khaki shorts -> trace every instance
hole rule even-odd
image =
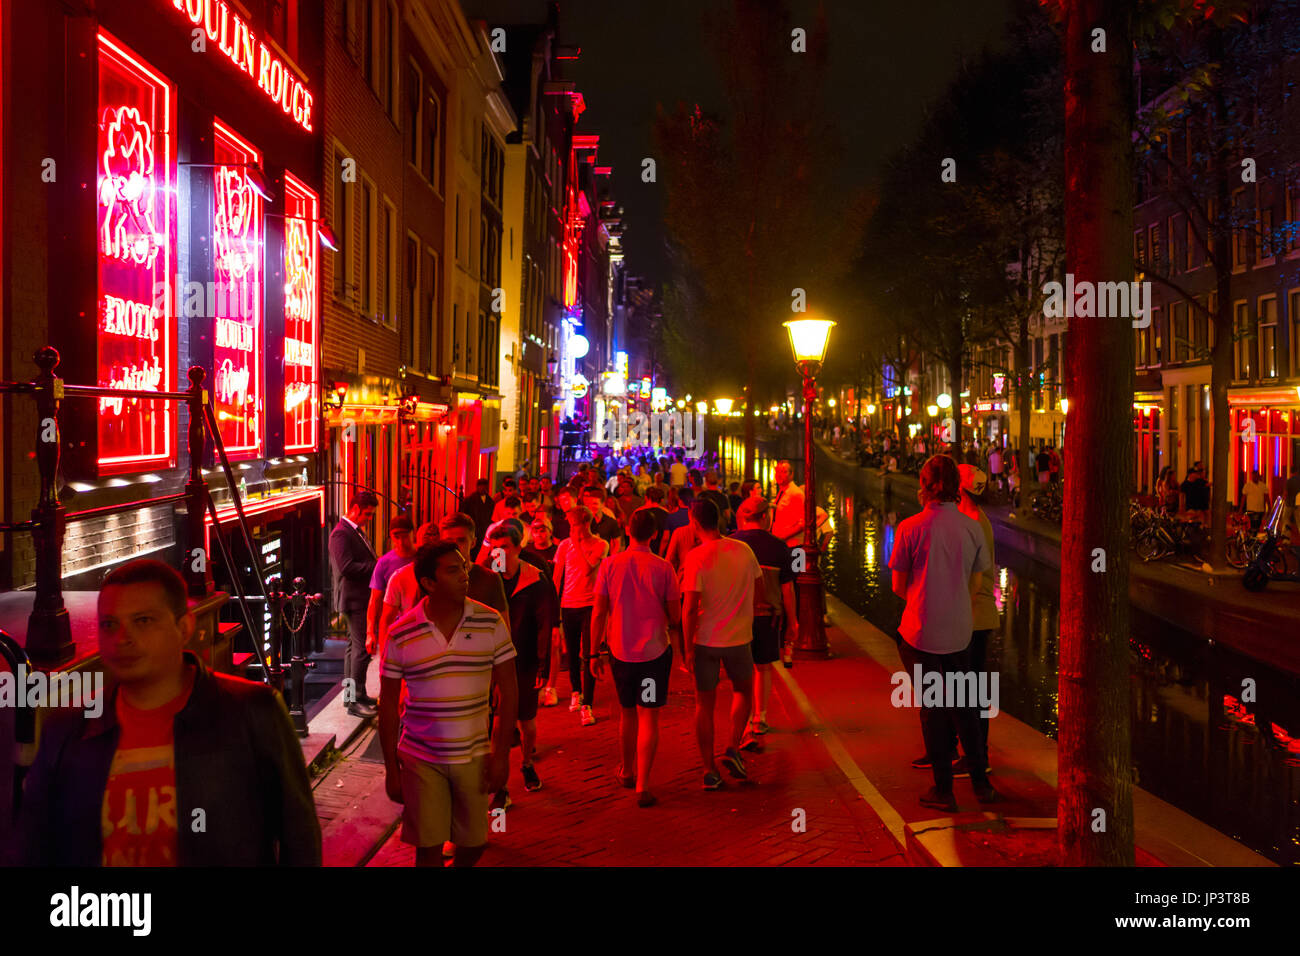
[[[486,756],[479,756],[464,764],[430,764],[404,755],[401,759],[401,780],[404,803],[401,841],[418,847],[440,846],[449,840],[459,847],[473,848],[486,844],[490,795],[481,791]]]

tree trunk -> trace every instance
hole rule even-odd
[[[1031,388],[1029,358],[1029,333],[1028,312],[1022,311],[1019,322],[1019,341],[1014,348],[1015,356],[1015,386],[1017,395],[1018,445],[1016,452],[1019,474],[1020,500],[1017,512],[1021,518],[1027,518],[1030,513],[1030,495],[1028,491],[1031,472]]]
[[[950,355],[947,365],[950,381],[950,395],[952,403],[949,409],[940,411],[941,417],[953,419],[952,435],[946,436],[950,441],[949,453],[960,461],[965,460],[960,457],[963,438],[963,417],[961,413],[962,371],[962,355],[959,351],[954,360]]]
[[[1211,385],[1212,401],[1212,450],[1211,473],[1207,477],[1211,484],[1211,537],[1210,562],[1215,570],[1227,568],[1226,554],[1229,472],[1231,432],[1228,399],[1228,387],[1234,376],[1233,359],[1233,341],[1236,334],[1232,293],[1232,257],[1231,234],[1228,224],[1232,211],[1232,185],[1229,179],[1234,161],[1228,136],[1211,125],[1210,134],[1215,147],[1211,155],[1212,174],[1215,185],[1216,216],[1207,228],[1214,241],[1213,265],[1216,271],[1217,309],[1214,319],[1215,343],[1212,353]],[[1216,29],[1208,36],[1207,47],[1218,63],[1224,56],[1222,32]],[[1228,108],[1220,88],[1215,87],[1215,111],[1211,118],[1212,125],[1216,117],[1226,120]]]
[[[1128,505],[1132,481],[1134,338],[1129,320],[1074,318],[1068,326],[1067,377],[1073,402],[1069,423],[1071,451],[1065,458],[1065,492],[1061,558],[1058,772],[1058,833],[1063,866],[1133,866],[1134,854],[1128,665]],[[1067,269],[1079,282],[1126,281],[1132,272],[1132,47],[1127,0],[1077,0],[1066,7],[1065,144]],[[1105,23],[1106,53],[1092,53],[1092,30]]]

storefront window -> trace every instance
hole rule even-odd
[[[285,223],[285,340],[284,363],[285,403],[285,452],[312,451],[316,450],[319,394],[316,356],[319,261],[317,231],[319,202],[315,194],[293,175],[285,173],[286,218]]]
[[[213,238],[215,305],[213,402],[223,444],[230,459],[253,458],[261,451],[262,384],[263,236],[262,200],[251,184],[248,167],[261,164],[260,152],[219,121],[214,124],[214,209]]]
[[[173,180],[175,86],[108,35],[100,32],[97,161],[98,290],[97,360],[99,385],[126,390],[170,391],[175,389],[176,349],[176,317],[172,282],[175,245],[174,185]],[[98,410],[98,457],[101,473],[117,473],[175,464],[176,406],[172,402],[101,398]]]

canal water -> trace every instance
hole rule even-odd
[[[1300,739],[1300,681],[1132,607],[1131,665],[1132,741],[1135,784],[1280,864],[1300,866]],[[1057,731],[1057,682],[1059,573],[1007,548],[998,549],[995,595],[1001,621],[989,645],[989,666],[999,668],[1001,709],[1054,739]],[[884,499],[866,484],[865,471],[818,453],[818,501],[830,514],[836,530],[823,566],[828,589],[861,616],[896,638],[903,602],[891,591],[888,563],[897,522],[919,510],[914,491]],[[756,472],[770,489],[773,449],[764,442]],[[1254,696],[1244,690],[1253,680]],[[787,441],[787,454],[797,450]],[[797,475],[803,464],[795,458]]]

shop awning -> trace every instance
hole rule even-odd
[[[1240,389],[1229,389],[1228,402],[1230,406],[1271,406],[1300,404],[1300,386],[1272,386]]]

